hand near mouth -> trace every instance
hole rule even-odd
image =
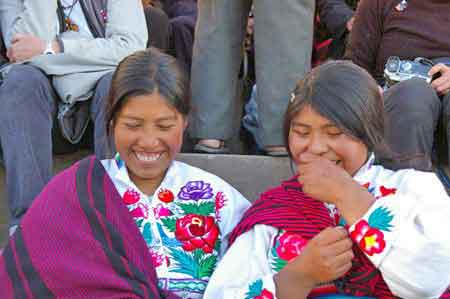
[[[348,173],[343,168],[339,166],[340,162],[339,160],[334,161],[320,156],[309,153],[303,153],[298,160],[298,169],[299,175],[298,180],[303,187],[303,191],[312,197],[318,200],[329,203],[337,203],[343,188],[356,183]]]
[[[349,225],[360,218],[370,207],[374,200],[373,196],[363,187],[358,184],[343,168],[339,166],[340,160],[334,161],[320,156],[308,153],[303,153],[298,160],[298,170],[299,174],[298,179],[305,193],[313,198],[323,202],[335,204]]]

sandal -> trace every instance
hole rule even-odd
[[[274,157],[286,157],[288,156],[288,152],[287,152],[286,148],[282,148],[278,147],[271,149],[271,147],[269,147],[265,149],[265,151],[266,155]]]
[[[194,149],[193,149],[195,153],[212,154],[230,154],[230,150],[226,147],[225,146],[215,147],[208,146],[203,144],[197,143],[194,147]]]

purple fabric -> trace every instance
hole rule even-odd
[[[54,178],[37,198],[23,219],[20,226],[0,256],[0,288],[3,298],[166,298],[177,299],[177,296],[159,290],[157,286],[157,277],[146,244],[128,210],[100,162],[92,156],[79,162]]]

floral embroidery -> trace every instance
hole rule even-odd
[[[167,259],[162,255],[155,252],[150,249],[149,251],[152,259],[152,263],[155,268],[159,267],[166,261],[167,263]]]
[[[370,187],[370,182],[363,184],[362,186],[366,188],[370,194],[371,193],[372,195],[376,195],[374,194],[375,192],[375,187]]]
[[[175,238],[183,243],[182,248],[187,251],[192,251],[196,249],[202,249],[206,253],[212,253],[217,239],[219,235],[219,230],[213,218],[214,217],[190,214],[176,221]]]
[[[278,272],[285,267],[287,263],[299,255],[305,246],[306,246],[307,242],[304,238],[297,234],[281,231],[275,240],[275,244],[271,251],[273,262],[271,263],[272,269],[276,272]]]
[[[279,238],[279,245],[276,251],[279,257],[284,260],[289,262],[290,261],[299,255],[305,246],[307,241],[297,234],[287,232]]]
[[[205,183],[202,181],[192,181],[187,183],[184,187],[182,187],[178,195],[179,198],[185,200],[190,200],[209,199],[213,197],[213,191],[209,183]]]
[[[123,160],[120,157],[119,153],[117,153],[114,158],[115,161],[118,168],[121,169],[125,165]]]
[[[161,217],[165,217],[172,216],[173,214],[169,209],[164,207],[162,204],[158,204],[155,209],[154,207],[153,210],[156,219],[160,219]]]
[[[385,242],[383,233],[380,230],[370,227],[367,221],[361,219],[356,225],[354,231],[350,234],[351,238],[355,241],[364,252],[371,256],[375,254],[381,253],[384,249],[386,244]]]
[[[274,296],[271,292],[266,289],[263,289],[260,295],[253,298],[256,299],[273,299],[274,297]]]
[[[198,249],[191,252],[187,252],[177,248],[169,248],[174,264],[172,265],[173,269],[172,271],[185,274],[190,276],[196,279],[209,278],[212,274],[215,268],[217,261],[217,255],[205,255],[202,251]]]
[[[261,279],[259,279],[253,283],[249,286],[249,290],[245,295],[245,299],[274,299],[274,294],[265,288],[263,290],[263,283]]]
[[[395,188],[388,188],[384,186],[383,185],[378,188],[378,194],[376,194],[377,188],[374,186],[371,187],[369,182],[362,185],[364,187],[376,198],[374,199],[379,199],[386,196],[396,194],[397,189]]]
[[[133,218],[143,218],[147,219],[149,216],[149,210],[148,206],[142,203],[139,203],[137,208],[134,209],[130,211],[130,215],[131,214]]]
[[[370,256],[381,253],[384,249],[386,245],[386,241],[384,239],[384,235],[382,231],[390,232],[393,226],[391,224],[394,217],[390,211],[385,207],[379,207],[373,211],[368,218],[368,222],[364,219],[359,221],[355,226],[354,230],[350,235],[353,240],[358,244],[360,248]]]
[[[135,204],[140,201],[140,194],[136,191],[132,189],[128,189],[124,194],[123,196],[123,200],[126,205],[130,205]]]
[[[387,188],[383,186],[382,186],[379,188],[381,195],[380,197],[384,197],[392,194],[392,195],[396,194],[397,189],[395,188]]]
[[[215,201],[215,213],[216,219],[219,223],[221,221],[220,212],[220,211],[225,205],[227,200],[226,199],[223,192],[219,192],[216,194]]]
[[[173,201],[174,199],[174,194],[169,190],[165,189],[161,189],[158,193],[158,199],[161,201],[165,203],[169,203]]]

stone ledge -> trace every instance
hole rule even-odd
[[[288,158],[277,158],[265,156],[233,155],[215,155],[193,154],[180,154],[177,159],[215,174],[231,184],[247,198],[252,201],[258,198],[260,192],[262,192],[271,187],[277,186],[281,181],[290,177],[293,175]],[[6,238],[7,224],[7,213],[4,168],[0,166],[0,244],[2,244]],[[90,154],[88,151],[79,151],[72,154],[55,156],[54,160],[55,170],[56,173],[68,167],[77,161]]]

